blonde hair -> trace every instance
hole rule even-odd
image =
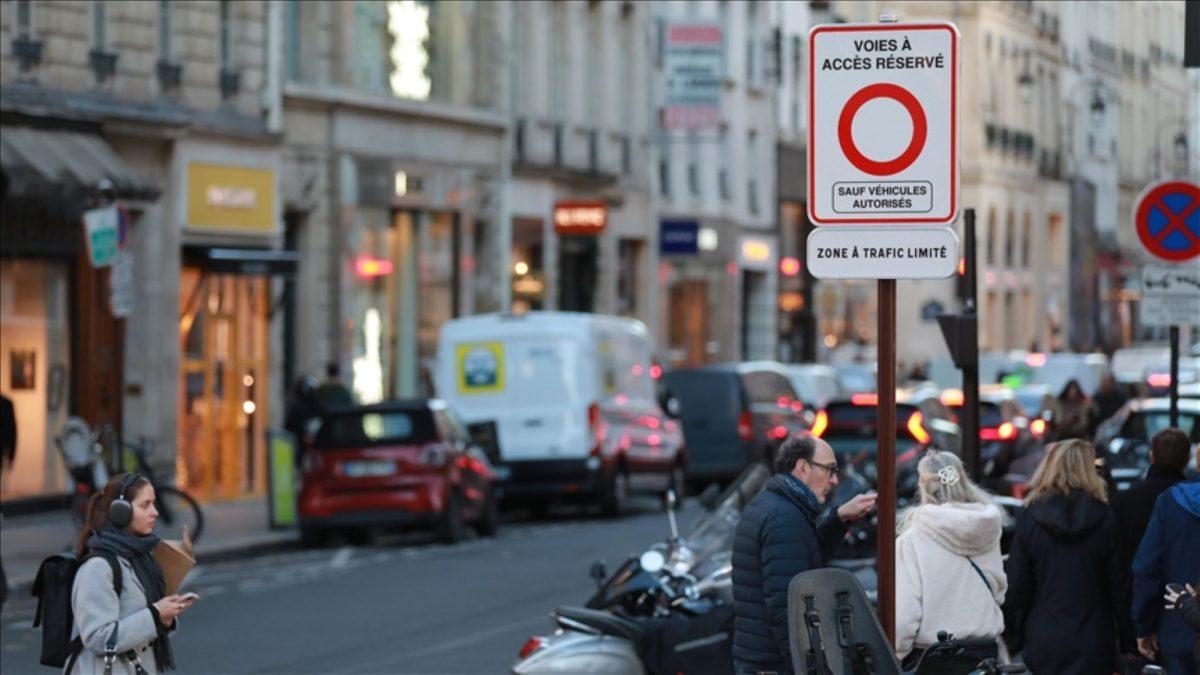
[[[1030,484],[1030,490],[1026,500],[1027,505],[1050,495],[1066,495],[1075,490],[1082,490],[1099,501],[1107,503],[1107,488],[1103,480],[1097,472],[1095,463],[1096,457],[1094,447],[1089,443],[1081,439],[1070,439],[1049,445],[1045,457],[1034,474]]]

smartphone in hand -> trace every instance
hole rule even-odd
[[[193,603],[201,597],[196,592],[189,592],[181,595],[181,601],[190,606]]]

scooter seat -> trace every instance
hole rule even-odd
[[[576,622],[597,630],[606,635],[625,638],[635,642],[643,631],[639,625],[633,621],[608,612],[578,607],[560,607],[554,612],[558,616]]]

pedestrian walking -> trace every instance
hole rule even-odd
[[[1075,380],[1071,380],[1066,383],[1055,404],[1056,409],[1054,416],[1056,436],[1056,440],[1065,440],[1075,438],[1091,440],[1095,425],[1096,412],[1092,402],[1083,391],[1079,383]]]
[[[896,546],[896,651],[906,668],[915,668],[925,650],[936,643],[938,631],[946,631],[961,639],[991,639],[992,646],[967,655],[976,662],[997,656],[996,638],[1004,631],[1004,620],[1001,608],[1007,588],[1000,548],[1003,514],[986,493],[968,478],[960,459],[951,453],[930,450],[918,464],[918,491],[920,504],[902,515]]]
[[[1101,424],[1109,419],[1119,411],[1128,402],[1128,397],[1111,373],[1106,373],[1102,376],[1099,388],[1094,397],[1097,416],[1096,425]]]
[[[792,673],[788,630],[788,587],[793,577],[802,572],[826,566],[829,553],[846,532],[846,525],[870,513],[875,508],[875,494],[860,494],[835,510],[822,510],[838,481],[838,467],[834,453],[827,443],[813,437],[793,437],[784,443],[776,453],[774,474],[743,511],[733,542],[732,576],[735,616],[735,629],[733,651],[738,673]]]
[[[1178,429],[1169,428],[1155,434],[1151,440],[1150,456],[1151,464],[1144,479],[1123,492],[1115,494],[1112,501],[1117,524],[1117,538],[1118,561],[1123,569],[1130,569],[1151,518],[1157,500],[1160,494],[1184,480],[1190,453],[1188,436]],[[1121,653],[1137,654],[1136,638],[1131,615],[1118,616]],[[1132,588],[1127,586],[1124,592],[1126,598],[1132,603]]]
[[[1053,444],[1033,477],[1024,510],[1018,520],[1006,570],[1009,584],[1004,610],[1010,632],[1024,643],[1024,659],[1032,673],[1052,675],[1107,675],[1118,670],[1116,615],[1129,609],[1122,601],[1125,572],[1119,566],[1115,549],[1116,519],[1107,503],[1107,487],[1095,468],[1095,451],[1091,444],[1078,438]]]
[[[316,394],[322,406],[326,408],[354,405],[355,401],[353,393],[341,379],[340,366],[335,362],[331,362],[326,365],[326,379],[317,389]]]
[[[105,662],[111,665],[111,673],[149,675],[173,669],[174,665],[169,635],[174,632],[178,616],[195,601],[196,595],[166,595],[164,576],[152,553],[160,540],[152,532],[157,516],[154,487],[138,473],[113,478],[90,502],[87,521],[80,535],[76,550],[78,557],[89,556],[78,569],[72,589],[74,656],[67,662],[66,673],[73,675],[95,675],[109,672]],[[118,595],[115,582],[117,572],[121,575]]]
[[[1186,584],[1184,593],[1179,593],[1174,590],[1168,590],[1164,597],[1167,602],[1167,608],[1176,610],[1183,623],[1195,634],[1193,650],[1193,660],[1200,665],[1200,598],[1197,590],[1200,586],[1200,572],[1198,572],[1196,585]]]
[[[1136,629],[1138,649],[1149,660],[1160,655],[1169,675],[1194,675],[1198,666],[1193,653],[1194,635],[1185,624],[1179,612],[1165,612],[1160,600],[1166,584],[1184,584],[1194,582],[1197,563],[1200,559],[1200,477],[1176,485],[1158,496],[1147,528],[1132,565],[1133,581],[1133,621]],[[1200,445],[1195,452],[1200,463]]]
[[[7,397],[0,394],[0,493],[4,492],[8,474],[14,467],[17,441],[17,422],[13,402]],[[4,571],[2,559],[0,562],[0,608],[2,608],[8,593],[7,579]],[[4,517],[0,513],[0,526]]]

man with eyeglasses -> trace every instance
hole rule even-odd
[[[788,585],[796,574],[825,566],[829,553],[846,532],[846,524],[862,518],[875,509],[875,493],[860,494],[836,509],[823,510],[823,506],[838,483],[838,466],[832,449],[826,442],[811,436],[794,436],[786,441],[777,452],[774,465],[775,473],[743,511],[733,542],[732,572],[735,618],[733,653],[738,675],[766,673],[792,673],[788,631],[787,600]]]

